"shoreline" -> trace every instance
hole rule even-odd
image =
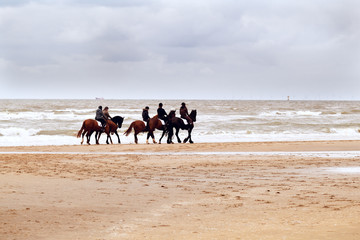
[[[65,152],[62,150],[67,150],[70,152],[92,152],[102,150],[102,151],[117,152],[135,151],[142,152],[146,151],[153,152],[163,152],[167,151],[182,152],[206,152],[207,149],[211,149],[215,152],[296,152],[319,151],[360,151],[360,140],[318,140],[314,141],[290,141],[242,142],[217,142],[186,144],[181,144],[177,143],[173,144],[115,144],[85,145],[54,145],[32,146],[0,146],[0,152],[29,152],[33,151],[44,152]]]
[[[314,239],[360,239],[360,140],[342,141],[240,142],[179,144],[133,144],[0,147],[0,214],[0,236],[4,239],[53,240],[72,239],[88,240],[109,239]],[[353,156],[344,154],[354,152]]]

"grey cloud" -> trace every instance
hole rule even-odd
[[[326,97],[332,90],[343,89],[339,96],[346,99],[346,89],[351,93],[358,86],[359,48],[359,13],[360,2],[348,0],[316,1],[234,1],[206,0],[192,1],[100,1],[61,0],[55,1],[2,1],[0,5],[0,67],[0,74],[15,85],[19,83],[23,84],[24,90],[34,88],[38,89],[49,85],[50,78],[59,89],[68,89],[70,85],[82,86],[85,81],[102,81],[120,88],[125,87],[131,89],[132,84],[145,85],[149,91],[138,96],[152,98],[152,93],[159,91],[157,86],[166,86],[167,92],[174,88],[169,82],[181,82],[186,86],[193,86],[197,97],[205,98],[214,97],[218,98],[227,97],[263,98],[295,94],[300,97]],[[96,90],[89,88],[81,97],[91,97]],[[166,97],[185,97],[182,93],[162,94]],[[122,97],[136,97],[138,93],[135,90]],[[8,90],[0,93],[5,95],[14,91],[10,86]],[[115,87],[108,92],[116,97]],[[66,91],[60,93],[49,93],[50,96],[61,95]],[[315,90],[307,91],[310,84],[314,86]],[[333,89],[325,84],[330,83],[337,88]],[[146,86],[149,81],[155,86]],[[192,92],[186,97],[191,97]]]

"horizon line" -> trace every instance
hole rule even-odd
[[[215,98],[211,99],[207,98],[99,98],[95,97],[93,98],[0,98],[0,100],[93,100],[97,101],[116,100],[152,100],[150,101],[157,100],[164,101],[168,100],[173,101],[177,100],[181,101],[185,100],[196,101],[290,101],[288,102],[295,101],[360,101],[360,99],[290,99],[290,100],[286,98],[282,99],[275,98],[273,99],[248,99],[234,98],[230,99],[220,98]]]

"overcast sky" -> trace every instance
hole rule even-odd
[[[293,99],[360,99],[360,1],[356,0],[202,0],[51,0],[0,0],[0,98],[92,98],[99,97],[121,99],[265,99],[286,99],[288,95]]]

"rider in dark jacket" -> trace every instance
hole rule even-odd
[[[146,126],[145,131],[149,131],[149,122],[150,118],[148,112],[149,108],[147,105],[143,110],[142,115],[143,121],[147,122],[146,123]]]
[[[104,115],[102,110],[102,106],[99,106],[97,110],[96,109],[96,113],[95,120],[100,121],[102,125],[102,130],[104,130],[106,125],[106,119]]]
[[[159,108],[157,110],[158,118],[162,120],[163,120],[166,124],[168,120],[168,116],[166,112],[162,107],[163,107],[163,104],[161,103],[159,103]]]
[[[180,109],[180,113],[181,117],[182,118],[187,120],[188,124],[193,124],[193,122],[188,113],[188,111],[185,103],[183,102],[181,105]]]

